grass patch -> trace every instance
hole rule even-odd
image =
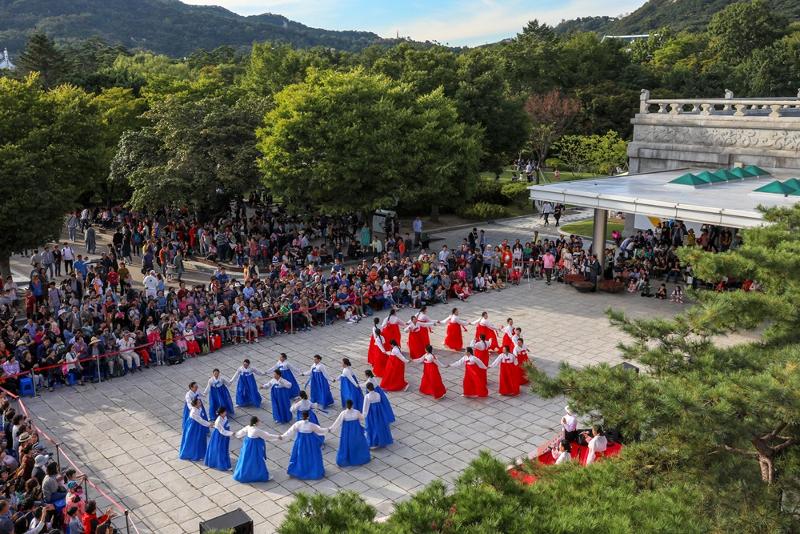
[[[597,174],[591,173],[574,173],[567,171],[561,171],[559,180],[555,180],[553,171],[546,171],[545,173],[547,183],[571,181],[597,177]],[[506,167],[500,176],[499,181],[501,183],[511,182],[512,178],[515,174],[512,167]],[[481,178],[489,180],[494,180],[496,175],[492,172],[481,172]]]
[[[593,237],[594,224],[593,219],[586,219],[565,224],[560,227],[562,231],[568,234],[573,234],[591,238]],[[624,228],[624,222],[622,219],[610,218],[607,225],[606,237],[607,241],[611,239],[611,233],[615,230],[622,232]]]

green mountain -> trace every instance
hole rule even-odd
[[[608,17],[587,17],[561,22],[556,28],[557,32],[566,33],[577,31],[593,31],[604,34],[621,35],[646,33],[667,26],[677,31],[682,30],[697,31],[704,30],[713,15],[729,5],[739,0],[650,0],[632,13],[618,18]],[[774,10],[792,20],[800,20],[800,0],[767,0]]]
[[[111,43],[118,43],[128,48],[140,48],[177,57],[184,56],[199,48],[212,49],[222,45],[249,46],[255,41],[269,40],[286,42],[298,47],[322,46],[345,50],[357,50],[384,40],[374,33],[355,31],[332,31],[308,27],[279,15],[267,14],[244,17],[220,7],[187,5],[177,0],[0,0],[0,48],[5,47],[17,53],[23,49],[30,33],[39,30],[58,40],[67,41],[99,36]]]

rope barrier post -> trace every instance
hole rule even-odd
[[[30,372],[30,376],[32,384],[33,390],[33,394],[34,398],[37,395],[36,390],[36,375],[35,370],[31,370]]]
[[[292,310],[289,311],[290,325],[290,333],[293,334],[294,334],[293,316],[294,314]]]
[[[85,497],[88,501],[89,498],[88,489],[88,479],[86,478],[84,478],[83,485],[84,493]]]
[[[328,296],[327,291],[327,284],[323,284],[323,298],[321,303],[323,306],[323,326],[327,326],[327,306],[325,303]]]
[[[61,472],[60,453],[60,444],[58,443],[55,444],[57,459],[57,464],[59,472]]]
[[[125,508],[124,515],[125,515],[126,531],[127,534],[130,534],[130,530],[129,511],[126,509]]]
[[[100,365],[100,359],[99,354],[95,354],[96,367],[98,378],[98,383],[102,383],[102,375]]]

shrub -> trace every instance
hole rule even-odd
[[[531,185],[526,182],[510,182],[501,186],[501,194],[505,199],[505,203],[512,203],[520,199],[527,199],[529,196],[528,186]]]
[[[485,220],[502,218],[509,216],[509,210],[504,206],[498,204],[483,202],[478,202],[473,205],[466,207],[461,210],[460,215],[466,218],[470,219]]]
[[[493,180],[482,180],[477,180],[472,199],[476,202],[494,204],[503,204],[508,201],[502,192],[502,184]]]

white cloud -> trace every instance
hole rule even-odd
[[[441,12],[402,22],[396,22],[392,28],[384,28],[377,31],[380,35],[392,35],[397,30],[403,35],[419,41],[430,40],[453,44],[480,44],[497,40],[499,36],[512,36],[519,32],[529,21],[535,19],[553,25],[558,24],[561,20],[581,17],[603,15],[618,15],[635,9],[642,5],[643,0],[566,0],[559,5],[533,9],[529,7],[520,6],[517,2],[498,2],[494,0],[473,0],[468,2],[464,2],[458,12]]]

